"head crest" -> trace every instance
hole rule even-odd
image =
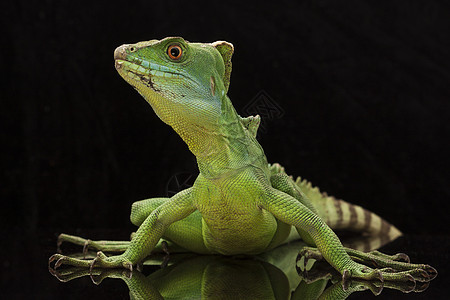
[[[234,50],[234,48],[232,44],[228,42],[224,41],[217,41],[211,44],[211,45],[217,49],[221,55],[224,63],[225,69],[224,77],[223,78],[223,82],[226,90],[227,92],[230,84],[230,79],[232,67],[231,57],[232,57]]]

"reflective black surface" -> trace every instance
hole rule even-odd
[[[12,299],[23,299],[27,298],[40,299],[81,299],[85,298],[108,299],[129,299],[129,292],[125,283],[118,279],[106,279],[98,286],[94,284],[88,276],[78,278],[66,283],[60,282],[49,273],[47,266],[48,257],[56,251],[56,233],[50,230],[45,230],[29,236],[25,240],[25,236],[13,238],[9,250],[10,255],[4,256],[3,262],[2,279],[3,288],[2,294]],[[447,268],[450,262],[449,257],[450,236],[432,236],[406,235],[380,249],[384,252],[392,254],[399,252],[405,252],[409,254],[413,262],[422,262],[427,263],[435,267],[439,273],[438,277],[431,282],[427,290],[421,293],[404,294],[398,291],[385,288],[377,299],[448,299],[448,283],[450,273]],[[102,231],[86,233],[92,236],[124,236],[126,232]],[[370,291],[352,293],[348,299],[371,299],[375,297]],[[144,266],[143,273],[146,276],[161,269],[157,266]],[[69,246],[62,249],[66,251],[76,250]]]
[[[244,1],[235,6],[216,2],[198,5],[193,2],[155,1],[45,1],[16,0],[4,2],[1,11],[0,68],[2,72],[0,121],[1,167],[0,193],[2,204],[0,211],[1,255],[1,293],[5,298],[60,299],[128,299],[128,289],[121,281],[109,279],[95,287],[88,277],[62,284],[47,271],[47,260],[55,251],[57,234],[64,232],[96,239],[126,239],[135,228],[128,222],[131,203],[148,197],[171,195],[177,178],[179,186],[197,170],[194,157],[176,134],[156,117],[150,107],[116,73],[113,66],[113,50],[121,44],[179,34],[190,41],[210,42],[221,39],[232,42],[236,50],[229,94],[238,112],[244,116],[254,108],[255,98],[262,94],[284,112],[268,119],[258,137],[270,161],[282,163],[290,174],[303,176],[328,193],[374,211],[408,234],[383,248],[387,253],[406,252],[412,260],[433,265],[440,273],[424,293],[415,295],[386,290],[377,299],[448,299],[450,236],[449,216],[450,182],[448,174],[450,100],[450,62],[448,36],[450,29],[450,6],[446,0],[377,2],[360,0],[346,1],[261,1],[256,5]],[[351,299],[374,298],[369,291],[351,295]]]

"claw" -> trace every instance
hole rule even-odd
[[[351,272],[349,270],[345,269],[342,274],[342,286],[344,291],[347,291],[348,289],[351,276]]]
[[[410,263],[410,259],[408,255],[404,253],[398,253],[394,256],[396,257],[395,260],[400,261],[407,262],[405,263]]]
[[[406,275],[408,276],[406,276],[408,280],[412,285],[413,283],[413,286],[411,290],[411,291],[414,290],[415,290],[417,282],[414,278],[414,277],[408,274]]]
[[[136,266],[137,271],[142,272],[143,270],[143,263],[141,262],[139,262]]]
[[[55,264],[55,269],[59,268],[62,264],[64,260],[64,258],[62,257],[60,258],[59,258]]]
[[[348,281],[351,277],[351,272],[348,270],[344,270],[342,277],[342,278],[344,281]]]
[[[163,251],[166,255],[170,255],[168,247],[168,243],[166,241],[162,241],[161,246]]]
[[[429,280],[433,280],[438,274],[437,270],[431,266],[429,265],[425,265],[424,270],[428,273],[429,277]]]
[[[91,242],[91,240],[87,239],[89,240],[86,240],[83,246],[83,252],[82,250],[83,256],[83,258],[86,258],[86,255],[89,249],[89,245]]]
[[[370,290],[373,294],[375,296],[376,296],[380,295],[384,288],[384,283],[381,283],[380,286],[378,286],[372,283],[368,283],[368,286]]]
[[[414,289],[415,292],[422,292],[426,290],[429,286],[430,283],[428,282],[421,282],[417,284],[416,285]]]
[[[60,254],[53,254],[49,259],[48,263],[48,267],[51,268],[51,263],[55,261],[56,259],[56,262],[53,268],[54,269],[56,270],[62,263],[65,257]]]
[[[66,282],[62,277],[61,279],[60,273],[54,269],[53,270],[50,266],[49,269],[49,271],[51,275],[52,275],[56,278],[61,282]]]
[[[51,275],[55,276],[56,278],[57,271],[52,268],[49,266],[48,269]]]
[[[131,272],[133,272],[133,267],[132,263],[128,262],[124,262],[126,263],[123,263],[123,266]]]
[[[370,261],[375,268],[377,268],[379,266],[375,259],[371,259]]]
[[[381,271],[379,270],[375,270],[375,274],[376,274],[374,278],[375,278],[379,279],[381,283],[384,283],[384,279]]]
[[[409,280],[407,281],[414,282],[415,284],[416,281],[412,275],[408,274],[407,273],[406,278]]]
[[[125,275],[128,279],[132,279],[133,274],[132,269],[129,273],[129,271],[124,271],[124,277]]]
[[[421,270],[420,274],[424,280],[424,281],[428,281],[432,280],[430,278],[430,274],[426,271],[425,270]]]
[[[96,285],[100,285],[103,281],[104,279],[109,277],[111,274],[115,274],[109,270],[99,269],[101,270],[96,270],[96,272],[97,274],[90,273],[89,275],[92,282]]]
[[[96,280],[96,279],[93,274],[91,274],[89,275],[91,280],[94,284],[98,286],[99,285],[100,285],[103,280],[104,279],[99,276],[95,276],[97,277],[100,277],[100,280]]]
[[[98,261],[99,258],[97,253],[97,257],[94,258],[91,263],[89,269],[90,269],[90,273],[92,273],[95,263]]]
[[[62,242],[63,242],[60,238],[60,236],[58,236],[57,243],[57,251],[58,253],[62,253],[61,248]]]
[[[416,282],[415,282],[410,286],[405,285],[404,288],[402,285],[402,289],[398,289],[402,292],[405,293],[409,293],[415,291],[417,292],[416,286]]]
[[[55,254],[51,256],[48,261],[48,267],[51,268],[51,264],[56,258],[55,257],[60,254]]]

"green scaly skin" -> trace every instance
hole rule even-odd
[[[231,255],[243,254],[250,255],[262,253],[284,243],[292,236],[291,227],[295,228],[304,241],[316,247],[318,252],[313,251],[302,253],[307,256],[326,259],[344,278],[414,281],[427,281],[435,277],[436,272],[431,266],[397,262],[395,258],[384,255],[365,256],[361,251],[359,256],[343,247],[339,239],[327,223],[332,223],[331,213],[308,200],[306,194],[312,190],[302,190],[300,181],[296,182],[286,174],[281,166],[268,164],[262,148],[255,138],[259,122],[259,117],[240,118],[227,95],[230,82],[232,45],[223,41],[212,43],[190,43],[179,37],[173,37],[122,46],[116,49],[114,55],[116,68],[119,74],[144,97],[161,120],[172,127],[185,142],[196,157],[200,173],[193,186],[169,198],[153,198],[133,203],[131,221],[139,227],[131,242],[92,242],[64,235],[60,239],[82,244],[87,243],[100,250],[124,251],[121,255],[107,257],[100,251],[94,260],[83,260],[56,254],[49,261],[56,261],[55,267],[65,264],[76,266],[113,268],[122,267],[130,269],[149,255],[163,238],[168,240],[187,250],[199,253]],[[381,270],[372,269],[359,262],[372,262],[374,257],[378,260]],[[350,211],[354,217],[350,223],[355,223],[359,211],[352,206]]]

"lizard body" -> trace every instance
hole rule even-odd
[[[131,242],[109,248],[96,247],[100,250],[114,249],[124,251],[121,255],[108,257],[99,251],[97,258],[92,261],[81,260],[59,255],[53,256],[50,261],[57,260],[56,266],[67,264],[78,266],[115,267],[131,268],[161,245],[161,237],[187,250],[199,253],[233,255],[262,253],[300,236],[307,243],[318,248],[318,252],[310,252],[321,256],[346,278],[427,281],[437,274],[431,266],[400,262],[383,254],[376,255],[378,265],[393,268],[397,271],[372,269],[360,263],[374,260],[364,254],[344,247],[332,229],[348,229],[374,235],[385,234],[393,238],[401,235],[399,230],[375,214],[355,205],[330,197],[300,178],[296,180],[289,176],[279,164],[269,164],[262,148],[256,139],[260,116],[240,117],[235,110],[227,94],[230,81],[233,46],[229,43],[221,41],[209,44],[201,43],[190,43],[179,37],[120,46],[114,54],[116,68],[119,74],[142,95],[162,121],[171,126],[185,142],[196,157],[200,173],[193,186],[169,198],[153,198],[135,202],[132,207],[131,222],[139,227]],[[76,242],[78,239],[63,236],[63,240]]]

